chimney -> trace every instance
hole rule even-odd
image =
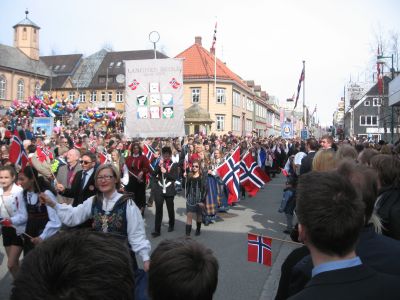
[[[202,46],[202,37],[200,36],[196,36],[195,39],[195,44],[197,44],[201,46]]]

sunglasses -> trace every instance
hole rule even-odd
[[[91,161],[87,161],[81,160],[80,163],[86,165],[91,164],[89,163],[93,163]]]

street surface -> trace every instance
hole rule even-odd
[[[200,237],[195,237],[192,230],[192,237],[212,250],[218,259],[220,267],[218,287],[214,299],[218,300],[229,299],[264,299],[268,300],[274,298],[280,274],[280,267],[284,259],[297,245],[276,241],[272,241],[272,268],[260,264],[247,262],[247,232],[253,232],[277,238],[291,240],[283,231],[285,227],[285,215],[277,212],[281,200],[285,179],[281,174],[275,178],[253,198],[247,198],[224,214],[220,214],[223,220],[207,226],[202,225],[202,233]],[[185,230],[185,200],[179,195],[175,200],[176,221],[174,233],[167,233],[168,217],[165,205],[164,206],[164,217],[161,236],[155,239],[150,236],[154,223],[155,206],[149,208],[145,214],[146,231],[153,248],[164,238],[175,238],[184,236]],[[0,299],[8,299],[12,283],[12,279],[7,270],[4,248],[0,246]]]

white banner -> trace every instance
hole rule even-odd
[[[126,77],[126,95],[125,112],[126,116],[125,121],[125,132],[126,136],[131,138],[142,137],[177,137],[185,135],[184,128],[183,80],[183,61],[180,59],[151,59],[147,60],[139,60],[125,61]]]

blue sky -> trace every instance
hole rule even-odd
[[[400,0],[288,0],[272,1],[204,0],[200,1],[184,0],[115,0],[111,1],[97,0],[70,0],[66,1],[50,0],[0,0],[0,43],[13,45],[13,26],[25,17],[24,12],[27,7],[30,12],[29,18],[40,26],[40,45],[41,55],[79,53],[87,55],[99,50],[106,43],[111,44],[114,50],[128,50],[149,49],[153,46],[148,40],[148,34],[155,29],[160,33],[161,38],[158,46],[169,56],[173,57],[193,44],[195,35],[203,36],[203,47],[210,49],[215,23],[218,19],[217,46],[217,56],[227,63],[230,68],[245,80],[253,80],[269,93],[282,101],[295,93],[302,66],[302,60],[306,60],[306,102],[312,109],[318,104],[317,114],[322,123],[331,122],[333,112],[343,93],[343,86],[350,79],[370,80],[375,69],[373,64],[376,51],[376,36],[381,33],[388,40],[390,31],[397,31],[400,35]],[[388,45],[384,54],[390,55]]]

